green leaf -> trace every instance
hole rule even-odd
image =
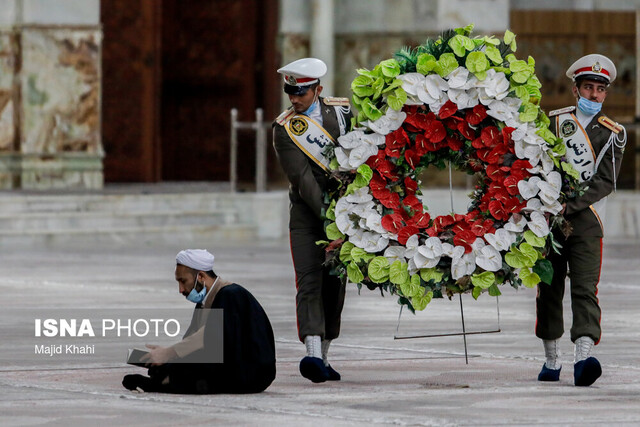
[[[358,263],[364,259],[367,254],[367,252],[363,249],[358,247],[354,247],[351,251],[351,257],[355,263]]]
[[[357,174],[355,179],[354,182],[359,180],[364,184],[359,186],[359,188],[361,188],[369,184],[369,183],[373,176],[373,172],[371,168],[366,164],[363,164],[357,168]]]
[[[352,262],[348,264],[347,269],[347,274],[349,281],[350,281],[355,284],[358,283],[362,282],[364,278],[364,276],[357,264],[353,262]]]
[[[511,72],[515,73],[519,72],[530,71],[529,65],[524,61],[522,60],[516,60],[512,62],[511,61],[509,67]]]
[[[523,285],[528,288],[532,288],[536,286],[540,282],[540,278],[537,274],[532,272],[530,268],[522,268],[520,271],[519,276],[522,281]]]
[[[368,269],[368,275],[371,280],[375,283],[382,283],[386,282],[389,278],[389,273],[390,267],[388,259],[382,256],[378,256],[373,259],[369,264]]]
[[[352,261],[351,252],[351,250],[356,246],[352,243],[347,241],[348,242],[344,242],[340,250],[339,260],[343,262],[343,263]]]
[[[524,256],[528,259],[527,267],[532,267],[538,259],[539,253],[532,245],[526,242],[522,242],[519,247],[519,249]]]
[[[475,49],[475,45],[473,41],[467,37],[463,35],[458,34],[448,40],[448,44],[457,56],[462,57],[466,54],[466,51]]]
[[[434,71],[442,77],[445,77],[458,67],[459,65],[458,61],[453,53],[443,53],[438,60],[434,69]]]
[[[541,82],[539,80],[536,75],[531,75],[527,81],[527,86],[532,86],[537,88],[541,88],[542,86]]]
[[[471,281],[473,285],[482,289],[487,289],[495,283],[495,277],[494,273],[489,271],[484,272],[479,274],[473,274],[471,277]]]
[[[477,300],[480,295],[481,294],[483,289],[478,286],[475,286],[472,291],[472,295],[475,300]]]
[[[520,98],[523,102],[528,102],[530,96],[529,92],[526,87],[522,86],[518,86],[514,89],[516,97]]]
[[[401,79],[396,79],[386,86],[382,92],[384,94],[392,91],[397,88],[402,86],[403,83]]]
[[[408,277],[406,281],[399,285],[400,289],[402,293],[405,297],[410,298],[416,296],[420,296],[424,293],[424,289],[420,285],[420,277],[417,275],[413,275],[415,276]]]
[[[344,237],[344,234],[339,231],[335,222],[330,223],[326,228],[326,234],[328,239],[333,241]]]
[[[372,95],[374,92],[372,85],[374,81],[372,78],[362,75],[357,77],[352,81],[351,85],[351,89],[354,94],[360,98]]]
[[[524,237],[527,243],[534,247],[544,247],[546,242],[546,239],[538,236],[530,230],[526,230],[524,234]]]
[[[487,46],[485,50],[486,55],[493,63],[497,65],[502,64],[503,60],[503,59],[500,53],[499,49],[493,46]]]
[[[509,45],[510,49],[514,52],[516,51],[517,47],[515,38],[516,38],[515,34],[512,32],[508,30],[506,30],[504,36],[504,41],[505,45]]]
[[[558,143],[552,147],[552,152],[557,156],[564,156],[566,153],[566,147],[563,142],[559,142],[561,143]],[[561,141],[563,140],[558,140]]]
[[[501,294],[501,292],[498,287],[497,284],[493,284],[488,290],[490,296],[495,296],[493,297],[500,296]]]
[[[454,30],[456,34],[467,36],[471,33],[474,27],[474,24],[468,24],[467,26],[463,27],[457,28]]]
[[[481,39],[488,45],[499,46],[501,41],[494,36],[485,36]]]
[[[422,279],[426,282],[428,282],[432,280],[436,283],[442,282],[441,281],[444,274],[444,273],[438,270],[437,270],[436,266],[431,268],[426,268],[420,269],[419,273]]]
[[[330,170],[336,170],[339,168],[339,164],[337,158],[334,157],[330,162],[329,167]],[[353,121],[356,119],[353,116],[352,118],[352,127],[354,127]]]
[[[408,281],[409,280],[408,263],[397,260],[391,264],[389,272],[390,280],[393,284],[400,285]]]
[[[367,98],[367,99],[363,100],[362,107],[362,111],[366,118],[374,121],[379,119],[384,114],[373,104],[371,100]]]
[[[357,69],[356,71],[359,75],[368,77],[372,80],[380,76],[380,73],[375,71],[370,70],[363,68],[361,69]]]
[[[424,53],[419,55],[417,60],[416,67],[417,72],[426,75],[433,71],[437,65],[436,59],[432,54]]]
[[[421,311],[424,310],[431,300],[432,300],[433,296],[433,292],[429,291],[425,295],[421,296],[416,296],[412,298],[411,299],[411,303],[415,310]]]
[[[385,86],[385,81],[383,77],[380,77],[373,82],[372,87],[374,91],[372,97],[373,100],[377,99],[380,97]]]
[[[392,93],[387,96],[387,103],[389,107],[396,111],[400,111],[407,100],[407,94],[403,88],[399,87]]]
[[[530,103],[525,103],[524,106],[523,111],[519,114],[520,121],[525,122],[531,122],[535,120],[538,115],[539,109],[539,107],[535,105]]]
[[[563,171],[568,175],[573,178],[577,180],[580,180],[580,176],[577,170],[570,164],[566,162],[561,162],[561,166]]]
[[[465,65],[470,72],[474,73],[480,73],[487,70],[490,65],[485,53],[477,51],[469,53],[466,59]]]
[[[512,77],[510,78],[515,82],[519,84],[522,84],[526,82],[530,76],[531,75],[530,71],[526,70],[528,71],[521,71],[513,73]]]
[[[388,59],[383,61],[379,64],[381,68],[382,74],[386,77],[390,78],[394,78],[400,74],[400,65],[396,59]]]
[[[505,44],[508,45],[515,39],[515,34],[509,30],[506,30],[504,35],[504,39],[503,39]]]
[[[557,139],[553,133],[547,128],[549,127],[543,127],[545,128],[538,129],[535,133],[544,139],[544,140],[553,144],[555,144],[556,139]],[[561,143],[560,146],[561,144],[564,148],[564,144]],[[565,150],[566,152],[566,148],[565,146]]]
[[[536,262],[533,268],[533,272],[539,276],[541,281],[547,284],[551,284],[553,278],[553,274],[554,270],[552,264],[549,260],[545,259],[541,259]]]
[[[336,199],[333,199],[328,207],[325,215],[327,219],[334,221],[335,221],[335,211]]]

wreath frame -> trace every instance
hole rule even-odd
[[[483,291],[495,297],[501,294],[498,285],[535,287],[539,282],[550,283],[554,270],[545,255],[559,247],[551,232],[552,227],[566,225],[561,214],[561,202],[582,192],[576,172],[564,157],[564,144],[549,131],[549,119],[540,108],[541,85],[535,74],[535,61],[530,56],[526,62],[515,58],[515,35],[507,30],[501,40],[492,36],[470,37],[473,25],[444,32],[439,38],[412,49],[403,47],[393,58],[382,61],[372,70],[360,69],[351,86],[353,104],[360,110],[352,123],[352,129],[325,152],[338,185],[325,193],[326,210],[326,262],[342,280],[397,295],[399,304],[406,305],[412,312],[425,309],[432,298],[470,291],[476,300]],[[466,215],[454,213],[431,218],[420,199],[419,171],[430,166],[444,168],[448,162],[457,169],[480,175],[479,184],[471,195],[471,203]]]

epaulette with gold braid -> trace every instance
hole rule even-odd
[[[324,103],[325,105],[334,106],[349,106],[350,102],[348,98],[340,97],[325,97],[324,99]]]
[[[574,106],[568,106],[570,107],[566,107],[549,112],[548,117],[551,117],[570,112],[572,112],[577,108]]]
[[[278,125],[285,125],[295,114],[295,110],[294,112],[293,107],[291,107],[281,113],[275,120]]]
[[[623,130],[623,127],[619,124],[606,116],[603,115],[598,118],[598,122],[616,134],[617,134]]]

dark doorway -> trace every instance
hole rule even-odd
[[[104,31],[103,68],[103,136],[106,154],[105,165],[106,182],[125,181],[227,181],[229,173],[230,108],[238,108],[240,121],[253,121],[255,108],[264,108],[266,120],[275,117],[279,100],[278,79],[274,71],[276,67],[277,0],[102,0],[101,8]],[[238,171],[241,181],[252,181],[254,171],[253,133],[239,133],[241,159]]]

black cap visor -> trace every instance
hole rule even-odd
[[[606,84],[607,86],[611,83],[610,82],[607,78],[600,75],[588,74],[584,75],[582,75],[576,78],[576,83],[579,84],[583,81],[587,81],[586,80],[598,82]]]
[[[290,84],[285,83],[284,86],[284,92],[290,95],[301,96],[305,95],[312,85],[300,86],[288,85]]]

